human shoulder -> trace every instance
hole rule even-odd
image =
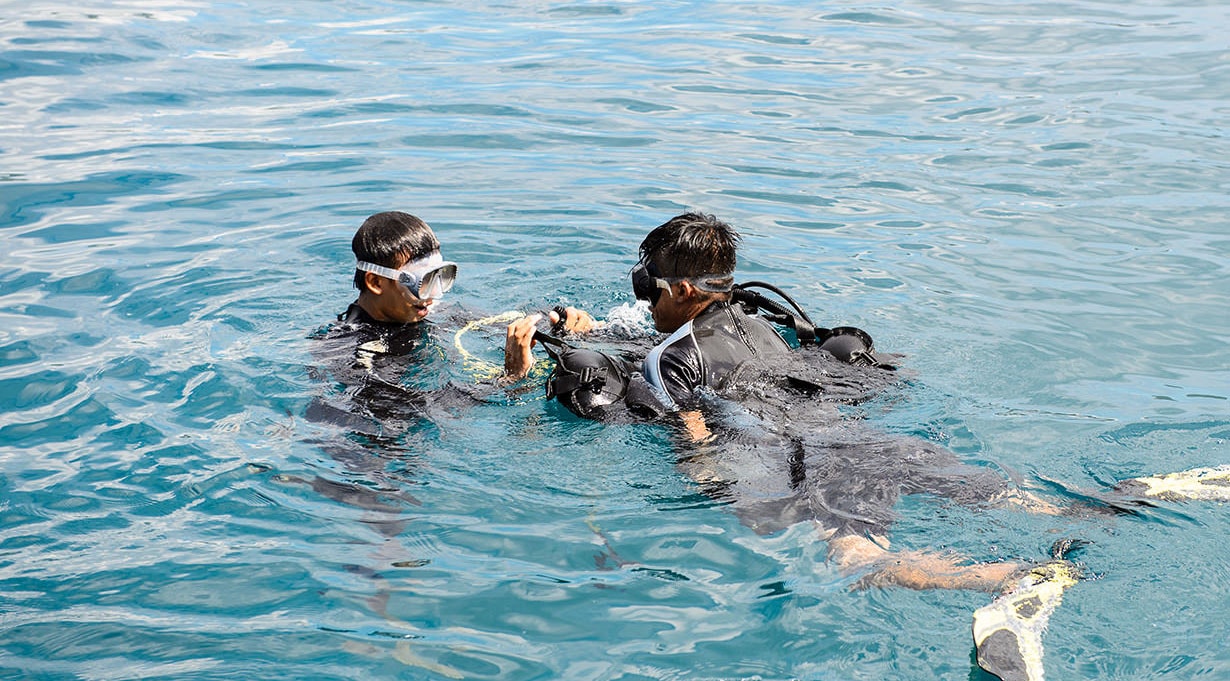
[[[677,408],[677,403],[688,399],[694,390],[703,381],[702,361],[696,339],[693,334],[695,320],[689,320],[650,351],[642,363],[642,372],[646,381],[657,390],[659,397],[671,411]]]
[[[771,323],[759,315],[748,315],[740,305],[735,304],[729,306],[733,314],[749,323],[751,330],[749,334],[758,354],[781,354],[789,352],[792,348]]]
[[[373,317],[356,301],[350,304],[345,311],[336,316],[336,320],[340,325],[354,327],[365,325],[369,325],[377,328],[385,327],[390,329],[406,325],[396,323],[384,322],[378,320]]]

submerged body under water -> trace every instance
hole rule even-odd
[[[791,353],[747,362],[717,392],[702,390],[694,404],[706,417],[713,435],[699,444],[676,438],[677,466],[704,494],[730,508],[744,524],[761,534],[772,534],[804,521],[816,522],[823,536],[855,534],[885,537],[895,516],[894,507],[904,494],[927,494],[969,506],[989,503],[1006,492],[1009,482],[998,472],[963,462],[954,452],[917,437],[890,434],[867,424],[854,413],[860,403],[884,398],[901,389],[906,373],[887,367],[849,364],[814,346],[804,346]],[[446,366],[459,360],[449,346],[447,329],[463,328],[468,320],[455,316],[434,322],[411,325],[358,324],[341,320],[314,333],[315,376],[326,388],[307,405],[306,419],[340,427],[349,434],[323,448],[338,459],[363,461],[373,445],[396,450],[435,425],[435,415],[451,419],[471,408],[543,390],[536,379],[505,387],[498,379],[458,381]],[[635,366],[657,338],[617,328],[570,339],[573,344],[597,347]],[[660,412],[649,422],[639,413],[604,413],[606,423],[657,423],[669,432],[676,432],[676,415]]]
[[[818,349],[803,347],[788,356],[748,363],[720,392],[702,401],[713,435],[705,443],[684,450],[679,465],[706,493],[728,502],[742,521],[760,533],[776,532],[801,521],[814,521],[823,536],[853,534],[886,537],[895,516],[895,507],[903,495],[927,494],[971,507],[988,503],[1006,493],[1009,481],[996,471],[966,463],[946,448],[918,437],[888,433],[865,422],[856,413],[858,403],[887,398],[901,389],[902,375],[880,367],[849,365]]]

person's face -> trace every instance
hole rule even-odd
[[[421,321],[427,317],[435,299],[421,299],[415,296],[406,285],[390,279],[385,279],[386,315],[390,317],[389,321],[404,323],[413,323]]]
[[[664,289],[656,302],[651,304],[650,309],[651,315],[657,330],[664,333],[673,333],[695,316],[695,303],[689,304],[687,288],[682,281],[670,284],[669,292]]]
[[[374,307],[378,312],[377,317],[384,321],[400,323],[415,323],[421,321],[427,317],[435,300],[430,297],[419,298],[405,282],[368,272],[369,287],[374,297]],[[418,288],[421,295],[442,291],[440,287],[426,283]],[[415,263],[408,263],[414,269],[414,273],[421,276],[432,268],[428,266],[414,268]],[[409,265],[403,261],[396,269],[402,270]]]
[[[675,282],[663,277],[654,263],[650,260],[639,263],[633,270],[631,276],[634,295],[639,299],[648,302],[653,320],[658,331],[667,333],[675,331],[689,319],[688,310],[683,299],[686,292],[682,282]]]

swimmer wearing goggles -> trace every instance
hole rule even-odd
[[[411,261],[395,269],[362,260],[356,262],[355,267],[366,279],[366,284],[360,290],[360,296],[356,304],[376,321],[388,323],[403,324],[419,322],[429,315],[435,301],[444,295],[454,284],[457,272],[457,264],[443,260],[438,250],[433,250],[423,257]]]

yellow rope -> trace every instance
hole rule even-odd
[[[462,368],[478,380],[494,379],[503,373],[503,366],[477,357],[466,350],[462,343],[462,336],[469,331],[494,324],[507,324],[523,316],[522,312],[513,310],[469,322],[454,334],[454,345],[462,360]]]

